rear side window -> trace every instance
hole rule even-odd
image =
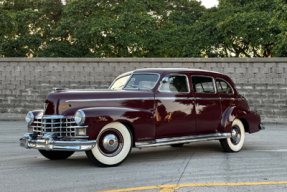
[[[211,94],[215,93],[215,89],[212,77],[202,76],[192,76],[192,82],[193,88],[195,93],[210,94]]]
[[[186,93],[189,92],[188,86],[187,83],[187,77],[184,75],[169,75],[171,76],[164,77],[159,88],[159,91],[164,92],[182,93]]]
[[[221,79],[216,79],[216,83],[218,91],[218,93],[223,94],[233,94],[233,91],[230,85],[225,81]]]

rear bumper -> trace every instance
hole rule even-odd
[[[259,128],[261,130],[265,130],[265,128],[264,124],[260,123]]]
[[[78,140],[68,141],[58,140],[54,133],[49,133],[45,134],[41,139],[37,138],[37,136],[33,136],[33,134],[29,133],[25,133],[24,137],[20,138],[20,146],[29,149],[31,148],[44,150],[48,150],[69,151],[85,151],[93,149],[96,145],[96,140]]]

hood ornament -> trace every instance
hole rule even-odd
[[[54,87],[53,90],[56,91],[65,91],[69,89],[67,88],[60,88]]]

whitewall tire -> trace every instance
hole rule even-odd
[[[241,150],[243,146],[245,138],[245,131],[244,126],[240,120],[239,119],[235,119],[232,124],[231,133],[231,137],[229,138],[220,140],[221,145],[223,149],[227,152],[237,152]]]
[[[97,143],[95,147],[91,150],[90,151],[86,151],[86,153],[88,157],[92,162],[98,166],[104,167],[107,166],[116,166],[122,163],[126,158],[130,152],[132,147],[132,135],[130,131],[126,126],[121,123],[117,122],[112,122],[114,123],[110,123],[103,127],[99,134],[97,138]]]

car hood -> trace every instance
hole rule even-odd
[[[154,98],[154,95],[151,90],[112,90],[106,89],[104,90],[68,90],[56,91],[49,94],[46,99],[45,104],[44,115],[56,115],[73,116],[78,109],[88,108],[95,107],[117,107],[121,106],[126,107],[132,107],[134,108],[141,107],[138,102],[132,106],[132,102],[128,102],[126,101],[139,100],[142,98]]]

